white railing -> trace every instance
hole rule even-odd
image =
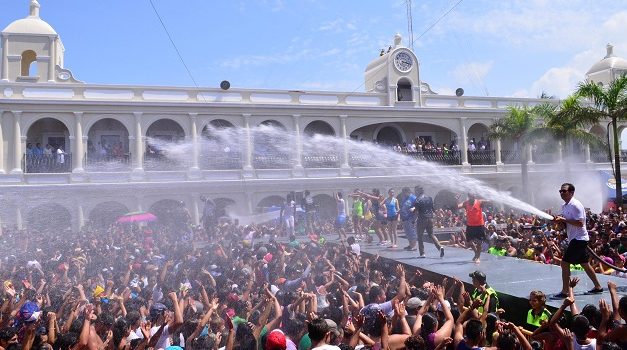
[[[274,104],[319,105],[376,106],[384,106],[387,102],[387,95],[380,93],[363,93],[310,91],[234,89],[225,90],[208,88],[141,86],[79,84],[23,83],[0,83],[0,100],[17,100],[30,99],[35,100],[42,99],[80,101],[84,100],[99,101],[160,102],[213,103]]]
[[[84,84],[26,83],[0,83],[0,100],[30,100],[109,101],[148,102],[207,103],[258,104],[355,106],[372,107],[388,106],[388,94],[382,93],[341,92],[259,89],[232,89],[176,87]],[[486,97],[431,95],[422,95],[421,102],[400,102],[397,106],[421,108],[503,109],[510,105],[531,106],[544,102],[558,103],[558,100],[535,99],[507,97]]]

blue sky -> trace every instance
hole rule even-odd
[[[367,64],[378,56],[379,50],[391,44],[395,33],[400,33],[408,46],[405,0],[229,0],[153,0],[198,84],[216,88],[221,80],[228,79],[235,88],[297,89],[343,91],[363,91],[363,71]],[[413,18],[414,45],[421,67],[421,78],[439,93],[450,94],[458,87],[464,87],[467,95],[486,96],[537,96],[543,91],[563,98],[569,93],[591,65],[605,55],[605,43],[615,44],[615,53],[627,58],[627,0],[536,0],[516,1],[464,0],[432,29],[421,35],[459,0],[413,1]],[[78,79],[91,83],[189,86],[193,85],[147,0],[41,0],[41,16],[60,33],[66,49],[65,64]],[[0,0],[0,28],[28,14],[28,0]]]

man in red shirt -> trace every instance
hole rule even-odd
[[[465,208],[467,220],[466,235],[466,241],[474,250],[475,254],[472,260],[476,263],[480,263],[480,256],[482,247],[482,243],[485,239],[485,223],[481,206],[486,201],[482,200],[476,199],[474,195],[469,193],[467,201],[458,204],[458,208]]]

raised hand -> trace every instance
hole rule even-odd
[[[574,298],[570,297],[569,297],[565,299],[564,299],[563,304],[566,308],[567,307],[571,305],[575,302]]]
[[[474,309],[476,309],[484,304],[483,300],[480,299],[482,298],[477,298],[472,301],[471,307]]]
[[[579,283],[580,279],[577,277],[572,277],[569,282],[569,287],[571,288],[575,288],[578,283]]]
[[[601,299],[599,302],[599,308],[604,319],[609,319],[611,315],[611,311],[610,307],[604,299]]]
[[[357,331],[362,328],[363,324],[364,324],[365,318],[363,314],[359,314],[355,317],[354,317],[352,322],[355,329]]]
[[[609,281],[608,284],[608,289],[613,292],[616,292],[617,288],[617,286],[613,281]]]

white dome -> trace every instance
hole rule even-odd
[[[594,64],[588,71],[585,75],[590,75],[596,73],[612,69],[617,70],[627,70],[627,60],[623,58],[615,56],[613,53],[613,46],[609,44],[607,46],[607,53],[605,57],[601,60]]]
[[[30,34],[53,35],[57,35],[57,32],[46,22],[40,18],[40,5],[37,0],[31,0],[29,8],[29,16],[23,19],[17,20],[8,25],[2,32],[10,34]]]
[[[49,24],[38,17],[30,17],[22,19],[17,20],[8,25],[2,32],[4,33],[17,34],[36,34],[53,35],[57,35],[57,32]]]

